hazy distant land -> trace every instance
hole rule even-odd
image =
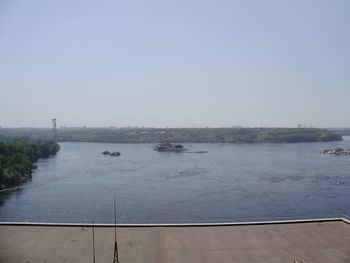
[[[133,129],[103,128],[61,128],[57,130],[59,142],[99,142],[122,143],[160,143],[164,142],[183,143],[260,143],[278,143],[313,142],[336,141],[342,140],[342,136],[338,134],[325,129],[305,128],[137,128]],[[51,139],[53,134],[50,128],[2,128],[0,131],[0,136],[28,136],[34,139]]]

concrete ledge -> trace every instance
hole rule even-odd
[[[298,262],[339,263],[350,262],[350,225],[340,218],[322,218],[320,219],[254,222],[215,224],[204,228],[205,224],[173,224],[168,227],[156,224],[133,227],[129,225],[118,225],[117,237],[118,241],[118,254],[121,263],[155,263],[196,262],[207,263],[218,262],[227,263]],[[69,224],[67,228],[62,224],[43,224],[35,226],[28,222],[17,222],[22,225],[9,222],[9,225],[0,225],[0,262],[12,263],[27,262],[69,262],[84,263],[93,262],[93,236],[95,246],[96,262],[113,262],[115,242],[115,233],[112,224],[105,224],[109,227],[99,227],[92,231],[91,224],[84,226],[84,224]]]
[[[340,219],[342,220],[342,221],[348,224],[350,224],[350,220],[347,218],[344,217]]]
[[[258,225],[281,224],[287,224],[310,223],[321,222],[342,221],[350,225],[350,220],[341,216],[340,218],[325,218],[309,219],[287,220],[265,221],[239,222],[212,223],[190,223],[158,224],[117,224],[117,228],[138,227],[199,227],[222,226],[235,226]],[[0,222],[0,227],[1,225],[26,226],[44,226],[81,227],[90,227],[94,224],[94,227],[114,227],[114,224],[104,224],[94,223],[96,224],[88,223],[54,223],[32,222]]]

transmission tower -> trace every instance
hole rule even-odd
[[[52,130],[53,140],[56,141],[57,141],[57,129],[56,118],[52,119]]]

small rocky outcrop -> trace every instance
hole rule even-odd
[[[350,155],[350,149],[336,148],[332,149],[325,149],[320,152],[323,153],[328,154],[343,155]]]
[[[122,153],[115,151],[117,152],[113,152],[106,151],[102,152],[102,154],[112,156],[120,156],[121,154]]]
[[[159,143],[161,144],[158,144],[152,149],[159,152],[182,152],[186,151],[186,150],[183,145],[179,144],[163,143]]]

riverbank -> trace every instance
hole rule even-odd
[[[27,137],[0,137],[0,190],[5,190],[24,182],[30,179],[32,172],[37,166],[33,164],[40,158],[47,158],[55,154],[59,151],[60,147],[55,141],[34,141]]]
[[[116,143],[211,143],[280,143],[315,142],[338,141],[342,140],[342,136],[331,132],[325,129],[305,128],[129,128],[125,129],[111,128],[60,128],[58,131],[58,140],[61,142],[93,142]],[[52,131],[49,129],[19,129],[1,128],[0,135],[13,136],[29,136],[35,139],[48,139],[52,137]]]
[[[182,262],[281,262],[326,262],[350,262],[350,225],[340,220],[335,221],[283,224],[253,225],[186,227],[118,227],[117,232],[119,259],[122,263],[135,262],[145,263]],[[12,226],[0,225],[0,234],[2,240],[0,247],[0,262],[12,263],[23,262],[92,262],[92,227],[83,226],[70,227],[56,226]],[[96,262],[112,262],[113,258],[114,238],[114,227],[94,227]]]

